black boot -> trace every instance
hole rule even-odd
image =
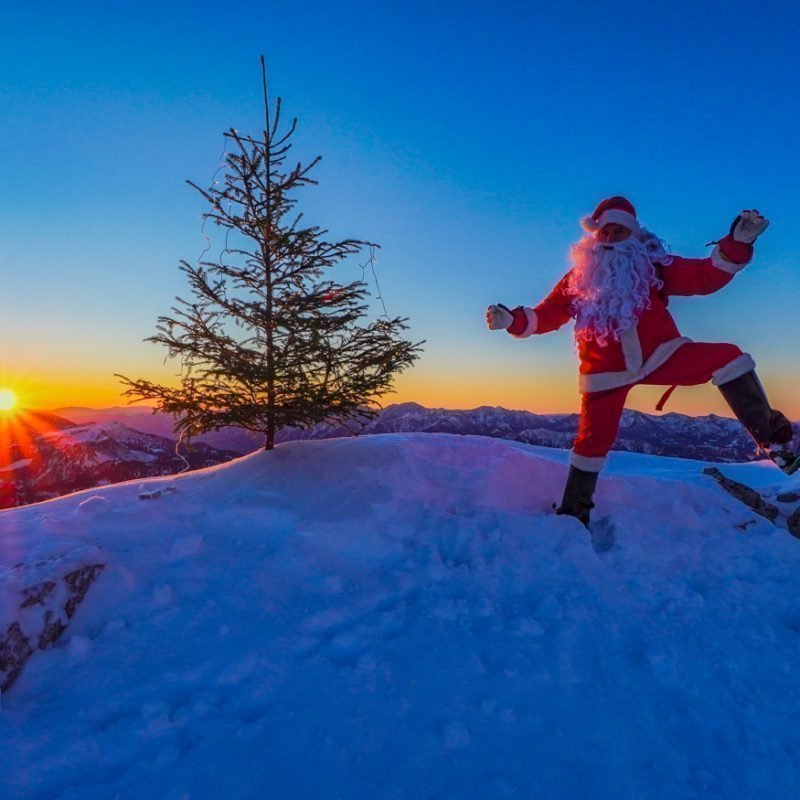
[[[559,515],[567,515],[575,517],[588,527],[591,509],[594,508],[593,497],[597,482],[599,473],[581,470],[574,466],[570,466],[562,500],[560,506],[555,508],[555,513]]]
[[[783,470],[791,473],[797,469],[799,459],[792,447],[793,432],[790,421],[780,412],[771,408],[764,390],[755,372],[751,371],[738,378],[720,385],[719,388],[735,415],[752,436],[758,447],[762,450]]]

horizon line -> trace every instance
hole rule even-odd
[[[429,411],[460,412],[472,412],[484,409],[498,409],[504,411],[529,414],[533,416],[543,417],[560,416],[579,416],[579,411],[534,412],[527,409],[514,408],[500,405],[490,405],[486,404],[465,408],[460,408],[440,406],[427,406],[412,399],[383,406],[382,411],[395,406],[414,405]],[[123,406],[119,405],[105,406],[99,406],[68,405],[49,408],[18,408],[15,413],[50,413],[56,415],[59,411],[63,412],[71,410],[91,412],[100,412],[121,411],[134,413],[138,411],[155,415],[160,413],[168,416],[167,412],[158,412],[154,406]],[[705,414],[690,414],[674,411],[667,411],[655,414],[626,407],[624,411],[657,418],[673,415],[695,419],[714,417],[736,420],[736,417],[712,412]],[[794,424],[800,424],[800,420],[789,420]]]

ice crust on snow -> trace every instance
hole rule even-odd
[[[107,567],[53,649],[35,654],[4,701],[0,719],[0,783],[3,800],[38,798],[316,798],[690,798],[795,797],[800,791],[797,666],[800,661],[800,542],[739,504],[702,473],[702,463],[615,452],[597,493],[598,513],[611,515],[615,530],[613,547],[599,554],[579,522],[551,514],[566,473],[567,453],[489,438],[396,433],[359,439],[299,442],[176,478],[132,482],[0,513],[0,561],[10,567],[81,547],[102,548]],[[732,477],[764,490],[794,492],[800,483],[761,463],[724,467]],[[138,494],[168,486],[179,489],[145,504]]]

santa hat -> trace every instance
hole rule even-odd
[[[626,198],[619,196],[614,196],[602,201],[597,207],[591,216],[585,217],[580,221],[584,229],[593,233],[610,223],[615,223],[623,226],[632,231],[638,231],[639,227],[634,207]]]

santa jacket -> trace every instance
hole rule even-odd
[[[594,338],[579,340],[580,374],[580,391],[584,393],[603,391],[637,383],[665,363],[678,348],[691,340],[680,335],[677,326],[667,308],[669,295],[707,295],[719,290],[731,281],[735,273],[748,264],[752,256],[753,246],[736,241],[729,234],[717,244],[709,258],[693,259],[672,256],[670,264],[656,264],[657,275],[664,285],[659,289],[653,286],[650,295],[650,307],[641,312],[636,327],[620,334],[620,341],[611,337],[603,347]],[[517,339],[557,330],[575,316],[573,305],[574,296],[570,295],[568,288],[570,273],[566,274],[544,301],[534,308],[518,307],[513,310],[514,321],[506,330]],[[755,365],[750,355],[744,354],[714,374],[712,382],[720,385],[754,369]]]

